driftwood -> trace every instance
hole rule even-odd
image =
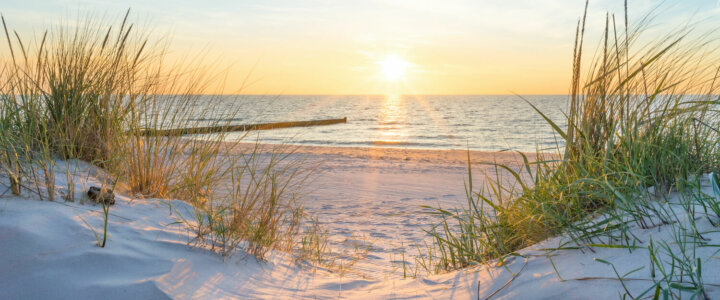
[[[147,129],[142,131],[141,134],[147,136],[173,136],[193,134],[203,134],[223,132],[261,130],[267,130],[294,127],[304,127],[328,125],[343,123],[347,123],[347,117],[340,119],[312,120],[308,121],[277,122],[273,123],[246,124],[242,125],[211,126],[207,127],[184,128],[168,129]]]

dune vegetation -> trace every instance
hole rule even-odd
[[[673,29],[661,38],[648,41],[642,35],[654,22],[653,12],[633,26],[627,23],[627,7],[624,19],[608,13],[600,42],[591,61],[585,57],[587,5],[585,15],[578,21],[573,58],[572,79],[566,116],[567,127],[546,117],[541,110],[536,110],[556,132],[559,141],[556,150],[538,149],[538,161],[522,161],[517,165],[495,165],[496,172],[486,175],[486,184],[479,188],[472,186],[472,165],[468,163],[467,206],[459,211],[436,209],[434,213],[443,220],[429,231],[435,241],[418,263],[431,273],[500,260],[519,255],[517,251],[551,237],[563,235],[569,239],[562,247],[546,250],[577,249],[591,253],[593,248],[623,248],[629,251],[648,251],[651,258],[646,269],[660,270],[648,287],[648,293],[676,297],[685,292],[703,295],[702,260],[692,254],[698,247],[717,247],[698,231],[693,220],[706,217],[712,224],[720,224],[719,202],[715,197],[701,193],[699,188],[704,174],[717,171],[719,154],[718,81],[718,44],[713,31],[699,32],[693,24]],[[639,240],[630,229],[633,225],[645,229],[671,225],[676,237],[673,241]],[[677,193],[679,201],[668,201],[669,192]],[[690,222],[681,221],[680,212],[690,214]],[[663,268],[670,263],[674,268]]]
[[[212,97],[200,98],[204,91],[222,81],[222,76],[212,72],[212,66],[203,65],[201,58],[185,57],[175,62],[168,56],[166,39],[151,34],[130,21],[129,11],[116,24],[89,17],[58,25],[37,36],[23,37],[8,27],[4,16],[2,22],[6,41],[0,75],[0,169],[13,195],[30,194],[49,201],[85,201],[84,197],[76,198],[73,183],[74,169],[66,168],[68,187],[55,187],[55,160],[86,161],[107,172],[103,189],[126,192],[139,198],[147,197],[186,200],[194,206],[194,213],[180,217],[195,236],[193,242],[210,248],[225,256],[240,248],[262,260],[269,249],[292,249],[301,230],[300,221],[304,216],[294,197],[300,170],[287,160],[287,148],[261,157],[257,148],[237,150],[238,141],[227,141],[225,133],[189,137],[152,134],[160,129],[205,126],[227,126],[236,115],[241,102],[221,101]],[[106,218],[110,208],[103,204]]]

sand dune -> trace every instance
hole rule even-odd
[[[516,257],[503,266],[479,266],[446,274],[404,279],[398,274],[397,261],[402,248],[427,240],[422,228],[432,223],[419,205],[459,206],[464,200],[463,181],[466,177],[465,152],[416,150],[301,147],[293,154],[310,162],[322,162],[318,168],[321,173],[304,199],[304,206],[329,227],[335,247],[347,247],[355,241],[372,243],[368,258],[357,264],[353,272],[341,273],[297,265],[289,253],[273,252],[267,262],[259,262],[241,253],[225,261],[210,250],[188,246],[188,236],[169,209],[170,204],[181,212],[191,209],[185,202],[153,199],[139,200],[121,194],[111,211],[108,246],[102,249],[94,245],[95,238],[89,226],[101,228],[101,207],[74,203],[40,201],[31,197],[0,197],[0,299],[198,299],[239,298],[294,299],[301,298],[324,299],[346,298],[355,299],[472,299],[490,296],[494,299],[614,298],[625,291],[611,267],[593,260],[598,257],[614,263],[620,274],[647,265],[648,251],[639,250],[631,253],[624,249],[597,248],[594,252],[571,250],[548,252],[539,249],[557,247],[567,240],[562,237],[552,239],[520,252],[524,257]],[[713,258],[712,248],[699,248],[697,255],[703,259],[706,284],[709,293],[719,293],[720,275],[715,272],[720,262]],[[649,269],[641,269],[624,282],[628,289],[637,295],[653,284]],[[77,198],[88,184],[96,183],[89,166],[80,163],[76,173]],[[669,240],[672,232],[667,226],[647,230],[631,229],[642,239]],[[705,218],[696,221],[705,238],[720,239],[719,235]],[[510,154],[471,153],[475,159],[516,159]],[[58,186],[64,185],[64,175],[58,174]],[[65,162],[58,162],[58,170],[63,170]]]

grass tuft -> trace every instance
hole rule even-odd
[[[434,209],[440,221],[428,231],[434,239],[432,272],[451,270],[516,255],[517,251],[554,236],[564,235],[570,238],[567,248],[586,250],[602,247],[628,250],[648,249],[651,255],[650,269],[657,278],[647,294],[653,292],[679,297],[688,292],[696,295],[704,293],[700,260],[693,255],[696,247],[709,246],[698,231],[694,219],[698,206],[717,215],[718,200],[700,192],[700,176],[717,169],[720,148],[718,142],[718,71],[717,40],[712,37],[713,32],[699,33],[692,26],[680,28],[646,44],[640,44],[642,35],[653,19],[651,14],[635,26],[617,29],[614,15],[607,14],[600,44],[588,68],[584,49],[586,12],[578,22],[573,59],[572,77],[568,111],[562,123],[550,119],[528,101],[563,141],[553,153],[537,151],[537,161],[531,162],[521,153],[522,160],[515,165],[491,164],[495,170],[486,174],[486,184],[478,189],[472,186],[472,166],[468,158],[467,205],[459,210]],[[675,233],[674,241],[653,241],[647,246],[629,230],[634,226],[645,229],[668,225]],[[669,192],[677,193],[680,203],[667,203]],[[629,274],[616,274],[624,288],[623,281]],[[690,217],[684,219],[678,211],[687,212]],[[615,268],[610,261],[597,261]],[[666,269],[668,260],[676,268]],[[638,298],[627,289],[627,296]]]
[[[301,209],[294,199],[304,178],[302,166],[286,158],[292,151],[284,149],[267,154],[258,146],[243,149],[239,139],[229,140],[227,133],[186,136],[162,136],[148,133],[163,129],[205,126],[229,126],[238,116],[241,102],[213,96],[203,96],[208,90],[217,91],[224,82],[220,75],[212,75],[212,66],[205,65],[202,58],[182,58],[175,63],[170,60],[165,41],[132,23],[129,10],[115,23],[89,17],[55,27],[27,40],[9,27],[5,17],[1,17],[6,46],[0,70],[0,173],[5,176],[12,194],[32,193],[43,199],[55,200],[55,161],[63,160],[85,161],[103,169],[109,174],[102,186],[111,185],[113,191],[126,191],[136,198],[172,198],[187,201],[194,206],[193,214],[183,221],[195,235],[194,240],[226,256],[239,248],[261,259],[272,249],[292,249],[294,239],[299,233]],[[67,163],[65,171],[67,186],[60,190],[66,201],[75,201],[75,176]],[[106,246],[108,206],[103,205],[105,218],[102,241],[98,235],[98,246]]]

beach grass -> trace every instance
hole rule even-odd
[[[627,10],[624,23],[608,13],[600,42],[588,67],[584,49],[587,9],[578,22],[573,59],[571,90],[565,128],[547,117],[528,101],[555,131],[562,141],[555,150],[540,149],[537,153],[537,161],[530,161],[521,153],[523,160],[516,165],[502,165],[488,162],[496,171],[485,174],[486,184],[480,188],[472,186],[473,168],[468,156],[467,206],[459,210],[435,209],[433,213],[439,217],[439,223],[429,230],[434,239],[435,264],[427,268],[432,272],[457,269],[498,259],[501,266],[504,259],[518,255],[517,251],[554,236],[564,235],[570,238],[564,249],[590,249],[600,247],[632,249],[645,248],[651,253],[652,267],[663,272],[648,292],[678,297],[684,292],[703,295],[701,261],[690,254],[694,247],[708,246],[692,223],[684,225],[674,206],[680,206],[694,218],[696,205],[713,211],[718,201],[699,192],[701,176],[718,168],[718,68],[717,45],[712,32],[700,33],[692,25],[675,29],[661,38],[641,44],[642,33],[653,21],[652,13],[634,26],[627,24]],[[672,226],[677,240],[650,244],[635,237],[630,229],[633,224],[644,229],[660,226]],[[681,202],[665,205],[663,197],[672,191],[680,195]],[[663,269],[665,259],[671,260],[678,269]],[[677,253],[677,244],[684,253]]]
[[[133,24],[129,10],[116,22],[88,17],[54,27],[37,36],[23,37],[9,27],[4,16],[2,20],[7,55],[0,71],[0,169],[7,178],[12,194],[32,193],[43,199],[55,200],[55,193],[62,193],[66,201],[77,201],[71,163],[66,164],[67,187],[55,190],[55,160],[78,160],[88,162],[110,174],[102,186],[114,191],[124,191],[138,198],[159,198],[184,200],[194,205],[193,216],[185,216],[184,222],[195,235],[193,241],[227,256],[241,248],[260,259],[271,249],[294,249],[289,243],[298,235],[302,209],[293,196],[302,181],[298,164],[289,161],[286,149],[279,149],[269,158],[260,154],[258,146],[242,153],[236,148],[242,137],[230,140],[226,133],[189,136],[165,136],[147,133],[164,129],[204,126],[227,126],[237,117],[240,101],[200,96],[223,82],[221,73],[217,74],[199,58],[183,58],[174,64],[169,57],[165,40]],[[103,204],[105,219],[102,240],[97,245],[106,246],[108,206]]]

